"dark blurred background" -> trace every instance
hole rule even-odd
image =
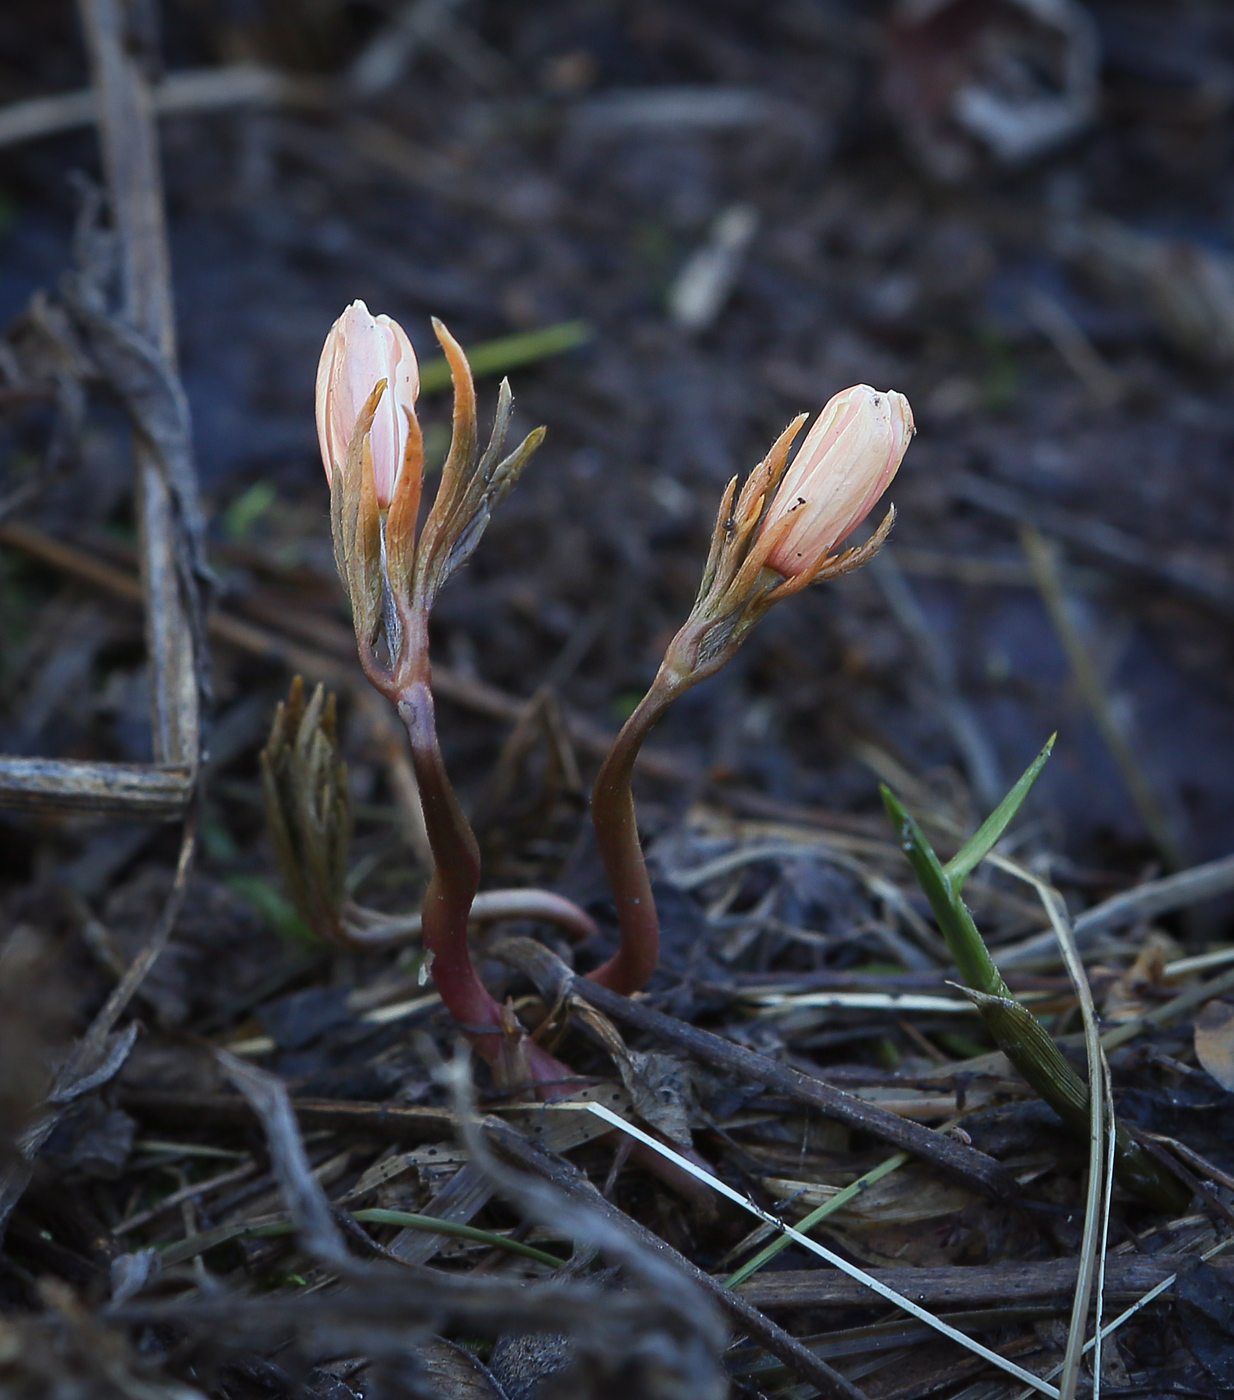
[[[311,385],[324,332],[353,297],[401,320],[423,357],[435,353],[428,317],[439,314],[465,345],[581,319],[592,329],[583,346],[512,370],[520,431],[545,422],[548,442],[435,613],[440,660],[523,698],[548,685],[561,704],[613,728],[640,693],[692,598],[722,485],[754,464],[789,418],[859,380],[908,394],[920,429],[891,495],[901,513],[885,563],[797,598],[768,616],[733,665],[678,706],[658,737],[694,778],[647,788],[649,824],[665,823],[703,793],[758,816],[802,808],[877,817],[876,779],[915,780],[965,822],[982,812],[1056,729],[1060,743],[1032,807],[1032,837],[1055,853],[1055,872],[1089,890],[1234,848],[1231,569],[1234,330],[1234,11],[1220,0],[762,0],[534,0],[345,4],[332,0],[171,0],[134,11],[156,25],[167,76],[242,65],[234,94],[161,121],[181,355],[223,606],[258,613],[289,597],[336,629],[346,622],[330,565],[326,491],[314,438]],[[0,747],[10,752],[145,757],[144,676],[137,617],[5,549]],[[555,878],[582,824],[579,792],[531,751],[506,752],[520,780],[493,778],[508,728],[449,704],[443,726],[451,764],[507,877]],[[0,321],[11,322],[70,265],[80,181],[99,174],[94,132],[80,125],[0,144]],[[68,453],[17,512],[53,534],[120,556],[132,543],[127,452],[115,410],[98,403]],[[284,674],[223,650],[217,661],[220,762],[213,858],[254,861],[253,760]],[[7,105],[84,88],[87,67],[72,5],[8,0],[0,14],[0,132]],[[5,878],[27,881],[47,858],[82,861],[101,839],[97,822],[37,828],[9,816]],[[46,409],[11,413],[4,426],[4,491],[44,473],[51,428]],[[370,732],[347,710],[353,786],[378,823],[390,793]],[[424,396],[430,456],[442,456],[449,395]],[[1052,565],[1031,567],[1020,530],[1035,521]],[[1077,684],[1066,646],[1088,659],[1088,687]],[[242,85],[253,64],[270,80],[257,97]]]

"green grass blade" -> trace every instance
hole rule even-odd
[[[822,1220],[848,1203],[878,1181],[887,1176],[911,1159],[907,1153],[897,1153],[845,1188],[806,1216],[795,1228],[802,1233],[806,1233]],[[734,1289],[747,1280],[793,1242],[789,1235],[780,1235],[755,1256],[731,1275],[725,1282],[726,1287]]]
[[[958,881],[981,859],[998,839],[1048,757],[1053,739],[989,820],[950,865],[944,868],[913,818],[886,785],[880,786],[883,800],[901,846],[928,901],[955,962],[995,1042],[1037,1094],[1077,1136],[1089,1137],[1089,1091],[1043,1026],[1009,991],[992,961],[970,913],[959,894]],[[1188,1206],[1187,1189],[1138,1145],[1123,1125],[1115,1123],[1115,1170],[1122,1184],[1161,1210],[1180,1212]],[[1040,891],[1045,888],[1039,880],[1026,876]]]
[[[1050,755],[1057,736],[1052,734],[1040,753],[979,829],[943,868],[957,896],[966,877],[985,857],[1002,836],[1018,812]]]
[[[371,1208],[352,1212],[353,1218],[363,1223],[384,1224],[433,1233],[483,1244],[528,1258],[553,1268],[560,1268],[566,1261],[558,1256],[495,1233],[454,1221],[391,1209]]]
[[[564,353],[589,341],[594,336],[594,328],[588,321],[577,320],[558,323],[534,330],[482,342],[468,349],[467,354],[475,378],[507,373],[511,369]],[[451,383],[449,368],[443,356],[424,361],[420,368],[421,393],[430,394],[446,389]]]
[[[557,1270],[567,1261],[558,1256],[504,1236],[462,1223],[396,1210],[373,1208],[352,1212],[352,1217],[359,1222],[392,1225],[475,1242],[527,1258]],[[296,1227],[286,1218],[264,1217],[203,1232],[160,1248],[164,1268],[180,1263],[234,1239],[278,1237],[296,1233]]]
[[[258,914],[265,922],[290,944],[303,948],[315,949],[322,947],[322,941],[298,913],[295,907],[264,875],[236,874],[224,877],[224,883]]]
[[[896,833],[897,839],[927,899],[959,972],[967,985],[990,995],[1005,996],[1008,992],[971,917],[919,826],[886,785],[879,785],[883,801]]]

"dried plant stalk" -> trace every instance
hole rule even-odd
[[[338,757],[336,699],[319,684],[306,705],[302,677],[294,677],[287,700],[279,704],[267,743],[261,754],[261,774],[267,824],[282,879],[301,919],[323,941],[343,945],[349,942],[344,921],[347,866],[353,823],[345,766]]]

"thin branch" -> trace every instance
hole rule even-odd
[[[677,1046],[692,1056],[751,1082],[760,1083],[936,1165],[954,1179],[983,1194],[1001,1200],[1015,1199],[1019,1191],[1011,1175],[992,1158],[947,1136],[892,1114],[815,1078],[598,985],[577,975],[541,944],[527,939],[507,939],[491,950],[495,956],[505,956],[528,974],[551,1003],[561,994],[574,994],[602,1009],[608,1017]]]
[[[328,85],[252,63],[183,70],[170,75],[151,89],[151,106],[158,116],[212,111],[237,106],[322,106],[328,99]],[[36,140],[92,125],[98,118],[98,99],[93,88],[26,99],[0,107],[0,147]]]

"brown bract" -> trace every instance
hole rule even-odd
[[[487,526],[493,510],[508,493],[544,437],[544,427],[534,429],[512,453],[502,457],[513,413],[513,397],[507,379],[501,381],[490,439],[482,454],[479,450],[474,380],[465,353],[443,323],[434,318],[434,329],[450,368],[454,389],[452,439],[435,498],[416,542],[411,532],[412,521],[394,520],[393,506],[388,537],[391,590],[405,619],[410,611],[427,613],[447,579],[470,557]]]
[[[378,381],[361,410],[349,442],[341,470],[336,467],[331,474],[331,522],[336,566],[348,594],[361,661],[368,668],[380,630],[383,592],[383,550],[381,513],[377,499],[370,442],[371,425],[378,405],[386,389],[386,381]]]

